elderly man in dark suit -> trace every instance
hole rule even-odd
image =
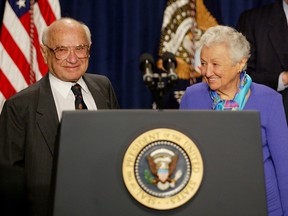
[[[49,68],[49,73],[38,82],[18,93],[6,101],[0,116],[0,163],[12,166],[18,166],[24,169],[26,185],[29,215],[47,215],[49,210],[48,202],[51,191],[50,185],[55,144],[57,143],[59,124],[63,110],[74,110],[80,108],[84,108],[89,110],[104,109],[119,109],[117,100],[110,82],[105,76],[85,74],[88,67],[89,57],[89,52],[91,44],[91,36],[89,28],[84,24],[70,18],[63,18],[54,22],[44,31],[42,39],[43,44],[41,46],[43,57]],[[80,92],[80,96],[70,89],[77,83],[78,85],[78,92]],[[82,100],[79,107],[79,98]]]
[[[287,22],[288,12],[288,0],[276,0],[274,3],[268,4],[261,7],[245,11],[241,14],[236,28],[246,36],[251,45],[251,56],[248,62],[247,72],[251,75],[253,81],[266,85],[282,93],[287,119],[288,117],[288,43],[288,26]]]

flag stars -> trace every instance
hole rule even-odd
[[[25,2],[27,1],[25,0],[18,0],[16,3],[18,6],[20,10],[23,6],[25,9],[26,5]]]

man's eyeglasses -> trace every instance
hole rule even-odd
[[[45,45],[48,49],[54,53],[56,59],[59,60],[66,60],[71,53],[72,48],[74,52],[78,58],[85,58],[89,57],[90,47],[87,45],[80,45],[76,46],[68,47],[63,46],[57,47],[54,49],[51,48],[46,45]]]

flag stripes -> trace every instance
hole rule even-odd
[[[34,3],[34,0],[6,0],[3,20],[0,37],[0,112],[1,112],[4,101],[17,92],[30,85],[44,76],[48,72],[48,68],[43,59],[40,48],[42,33],[45,27],[51,24],[55,20],[60,18],[60,7],[59,0],[39,0]]]

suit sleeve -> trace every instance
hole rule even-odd
[[[120,108],[118,102],[117,98],[112,85],[109,79],[107,79],[108,81],[109,97],[111,99],[109,99],[111,107],[109,108],[114,109],[118,109]]]
[[[3,109],[0,116],[0,135],[1,133],[0,140],[0,163],[6,165],[16,165],[23,166],[24,162],[24,153],[25,131],[25,127],[24,123],[21,118],[19,112],[13,104],[13,101],[7,100],[4,105]]]

